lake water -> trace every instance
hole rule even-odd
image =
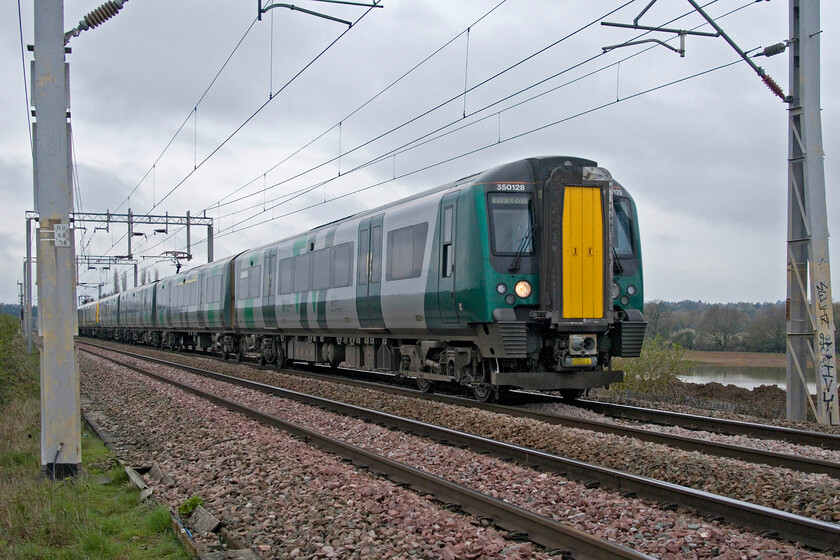
[[[782,367],[754,367],[732,366],[719,366],[698,364],[692,370],[690,375],[680,377],[684,382],[699,383],[717,382],[724,385],[731,384],[748,389],[752,389],[761,385],[776,385],[783,389],[786,389],[786,369]],[[808,382],[808,388],[812,394],[816,393],[816,382]]]

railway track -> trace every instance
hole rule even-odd
[[[549,549],[562,549],[570,552],[574,558],[589,559],[606,559],[649,560],[651,557],[591,535],[467,487],[390,459],[364,449],[215,394],[96,352],[91,353],[146,376],[171,385],[264,424],[284,431],[313,445],[385,476],[397,483],[407,485],[416,491],[432,494],[439,501],[451,504],[477,517],[491,518],[498,527],[525,535],[532,541]],[[204,371],[203,375],[300,401],[324,408],[331,408],[323,399],[287,391]],[[387,421],[375,412],[358,409],[353,416],[388,423],[399,421],[395,416]],[[196,368],[179,367],[196,374]]]
[[[153,362],[301,402],[335,412],[460,446],[543,469],[577,479],[671,504],[679,504],[694,508],[702,514],[722,518],[734,524],[765,532],[772,532],[787,540],[800,542],[818,549],[832,549],[840,539],[840,526],[672,484],[568,459],[539,451],[472,435],[372,410],[279,388],[243,379],[115,349],[102,347],[106,350]],[[108,359],[145,374],[149,373],[112,358]],[[533,539],[541,544],[541,535]],[[463,404],[463,400],[457,398],[457,404]],[[517,527],[517,531],[532,533]],[[411,392],[411,396],[417,396],[417,392]]]
[[[709,417],[638,407],[584,400],[578,400],[579,406],[595,412],[618,418],[671,426],[676,426],[694,430],[707,431],[730,435],[744,435],[762,439],[783,440],[795,444],[815,446],[840,451],[840,435],[816,432],[769,425]]]
[[[593,420],[567,415],[534,411],[515,406],[479,402],[469,398],[437,393],[424,393],[414,389],[396,386],[392,383],[381,383],[307,372],[305,376],[318,378],[331,382],[375,389],[392,394],[426,399],[447,404],[472,407],[490,412],[531,419],[552,424],[634,438],[643,441],[666,445],[679,449],[794,470],[799,472],[823,474],[840,479],[840,464],[825,460],[758,449],[678,435],[659,432],[608,422]],[[721,419],[693,416],[649,409],[640,409],[637,417],[620,416],[620,411],[633,407],[599,407],[602,403],[583,401],[585,407],[592,406],[592,411],[613,410],[616,417],[667,425],[674,425],[696,430],[735,435],[751,435],[747,428],[751,426],[764,435],[764,439],[781,439],[793,443],[833,449],[832,444],[837,436],[751,423],[730,421],[716,422]],[[511,398],[527,400],[533,393],[513,392]],[[563,401],[558,397],[540,394],[539,398],[546,401]],[[723,430],[731,424],[743,430],[734,434]],[[182,367],[177,364],[156,358],[147,358],[161,364]],[[647,410],[651,418],[658,418],[659,422],[648,421],[642,412]],[[146,357],[118,349],[114,351],[141,358]],[[297,370],[282,370],[286,373],[301,375]],[[673,416],[678,420],[670,424],[665,420]],[[770,438],[766,436],[776,433],[778,437]],[[692,425],[692,418],[698,418],[697,422]],[[380,373],[370,375],[381,377]],[[353,372],[360,374],[369,372]]]

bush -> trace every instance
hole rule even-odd
[[[683,328],[671,335],[671,342],[686,349],[692,349],[695,347],[696,335],[696,330],[689,328]]]
[[[625,382],[613,385],[610,390],[616,392],[628,392],[662,395],[674,393],[680,382],[677,377],[687,375],[694,364],[685,357],[686,350],[678,344],[666,342],[659,336],[644,341],[640,358],[616,358],[613,363],[613,368],[625,371]]]
[[[38,354],[26,355],[26,341],[19,332],[20,322],[16,318],[8,315],[0,315],[0,408],[6,403],[18,397],[35,397],[39,396]]]
[[[195,495],[190,498],[186,500],[179,506],[178,511],[181,516],[187,517],[200,505],[204,505],[204,500],[199,496]]]

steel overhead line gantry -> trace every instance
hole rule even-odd
[[[807,420],[807,404],[820,424],[840,425],[840,410],[838,406],[838,382],[834,344],[835,325],[833,314],[825,189],[824,156],[821,127],[820,100],[820,0],[789,0],[790,36],[786,41],[767,47],[754,56],[772,56],[783,52],[790,46],[790,95],[785,96],[780,86],[740,48],[694,0],[686,0],[717,32],[709,35],[722,37],[756,73],[774,94],[788,104],[789,118],[787,273],[786,330],[786,417],[791,420]],[[648,42],[659,43],[684,56],[684,35],[701,33],[639,25],[639,20],[658,0],[651,0],[631,24],[602,22],[602,25],[679,34],[682,48],[676,49],[656,39],[623,43],[603,48],[604,52],[617,48]],[[808,369],[813,369],[817,395],[816,404],[811,400],[808,388]]]
[[[191,226],[200,226],[207,227],[207,262],[213,262],[213,218],[204,216],[192,216],[188,210],[184,216],[142,214],[133,214],[130,208],[126,214],[100,213],[73,213],[72,221],[78,223],[88,222],[97,223],[105,223],[108,229],[111,223],[128,223],[128,252],[125,258],[133,259],[132,246],[132,237],[146,235],[143,233],[134,231],[134,226],[138,224],[163,225],[163,228],[154,228],[154,233],[168,234],[169,225],[186,226],[187,246],[187,260],[191,260],[193,256],[191,252]]]
[[[163,228],[154,228],[153,234],[167,234],[170,225],[186,227],[187,249],[185,254],[179,258],[186,260],[192,260],[193,256],[191,252],[191,226],[207,227],[207,262],[212,262],[214,257],[213,230],[213,218],[204,216],[192,216],[188,210],[185,216],[135,214],[129,209],[126,214],[102,213],[70,213],[69,222],[73,224],[75,229],[80,229],[78,225],[85,222],[98,223],[105,223],[105,228],[94,228],[108,231],[112,223],[127,224],[128,228],[127,237],[127,253],[123,255],[95,257],[102,259],[111,259],[109,263],[124,265],[134,265],[134,287],[138,286],[138,262],[134,257],[132,246],[132,241],[135,236],[145,236],[145,233],[135,231],[134,226],[138,224],[163,225]],[[27,325],[31,325],[31,274],[27,274],[27,266],[24,270],[24,283],[28,287],[26,291],[27,309],[25,321]],[[39,221],[39,213],[31,211],[26,211],[26,229],[28,241],[32,221]],[[26,262],[31,262],[31,247],[27,244]],[[80,259],[89,259],[94,257],[81,256]]]

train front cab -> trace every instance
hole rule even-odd
[[[633,203],[626,191],[616,186],[609,173],[594,162],[572,158],[539,158],[531,161],[534,181],[486,181],[491,263],[495,273],[507,273],[507,282],[496,287],[500,293],[511,285],[514,296],[493,310],[492,336],[483,337],[479,344],[484,355],[493,343],[502,348],[505,359],[490,369],[490,384],[497,387],[516,387],[539,390],[560,390],[572,397],[589,388],[606,386],[623,380],[623,372],[610,369],[612,356],[638,356],[646,325],[642,315],[641,257]],[[504,216],[506,229],[518,231],[508,243],[508,251],[499,251],[497,219]],[[533,290],[537,298],[518,298],[523,282]]]

